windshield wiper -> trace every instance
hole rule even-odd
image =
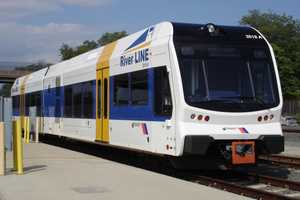
[[[264,102],[261,98],[252,96],[241,96],[240,99],[244,101],[245,100],[250,100],[255,103],[259,104],[259,105],[264,107],[268,105],[268,104]]]
[[[211,103],[223,103],[228,104],[226,103],[238,104],[242,104],[245,102],[258,104],[259,106],[264,107],[268,106],[268,104],[266,103],[260,98],[253,96],[226,96],[222,97],[218,97],[214,99],[207,99],[199,101],[193,102],[193,104]]]
[[[236,99],[224,98],[220,98],[222,99],[214,99],[202,101],[198,102],[200,103],[240,103],[240,100]]]
[[[208,100],[208,101],[225,102],[239,103],[243,103],[245,101],[249,101],[255,103],[259,104],[258,105],[263,107],[268,106],[268,104],[264,102],[261,98],[253,96],[225,96],[223,97],[218,97],[218,99]]]

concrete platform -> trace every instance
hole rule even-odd
[[[9,152],[7,156],[8,160],[7,164],[8,170],[7,175],[0,177],[0,200],[15,200],[24,199],[37,200],[70,199],[74,200],[85,199],[99,200],[120,199],[137,200],[170,199],[174,200],[191,199],[221,199],[223,200],[248,199],[248,198],[219,190],[193,183],[174,178],[160,174],[110,161],[97,157],[41,143],[37,144],[26,144],[24,148],[25,160],[25,174],[21,176],[16,175],[10,171],[12,167],[12,156]]]

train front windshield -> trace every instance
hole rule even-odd
[[[261,47],[253,47],[234,45],[202,44],[201,45],[193,44],[182,44],[178,53],[180,69],[181,73],[185,99],[188,104],[192,106],[211,110],[229,112],[244,112],[260,110],[275,107],[279,101],[275,76],[273,66],[268,49]]]

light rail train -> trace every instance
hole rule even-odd
[[[258,155],[281,153],[284,149],[284,140],[280,124],[282,101],[282,95],[277,67],[272,47],[261,33],[250,27],[219,26],[212,24],[193,24],[162,22],[79,56],[40,70],[16,80],[11,90],[14,118],[20,118],[24,129],[24,120],[29,117],[33,119],[37,117],[41,120],[40,133],[49,134],[87,141],[166,156],[179,168],[193,168],[222,165],[254,165]]]

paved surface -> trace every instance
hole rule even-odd
[[[25,162],[25,174],[21,176],[16,175],[8,171],[7,175],[0,178],[0,200],[17,200],[24,199],[37,200],[70,199],[74,200],[85,199],[101,200],[118,199],[138,200],[169,199],[175,200],[190,199],[220,199],[224,200],[247,199],[247,198],[226,192],[170,177],[130,166],[125,165],[96,157],[50,145],[39,143],[41,144],[29,144],[24,146]],[[8,160],[7,165],[9,171],[12,167],[11,154],[7,153]]]

